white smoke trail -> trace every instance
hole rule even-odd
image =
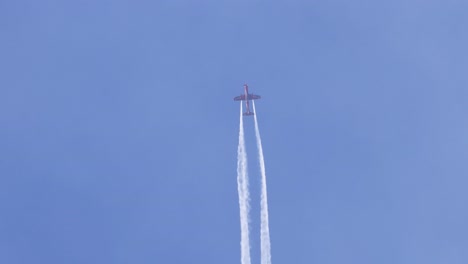
[[[254,116],[255,124],[255,129],[258,152],[260,166],[261,176],[261,228],[261,264],[271,264],[271,247],[269,229],[268,204],[267,195],[267,191],[266,176],[264,158],[263,151],[260,134],[258,126],[256,110],[254,101],[252,101],[253,105]]]
[[[250,201],[248,185],[247,160],[247,155],[245,146],[244,133],[243,123],[242,104],[241,100],[240,109],[240,119],[239,138],[238,153],[237,174],[238,192],[239,198],[240,214],[241,236],[241,264],[251,264],[250,253],[249,228],[249,219]]]

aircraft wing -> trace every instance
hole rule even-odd
[[[254,100],[262,98],[260,97],[262,96],[251,94],[249,94],[248,97],[249,100]]]
[[[242,96],[238,96],[233,99],[236,101],[244,101],[245,99],[245,95],[240,95]]]

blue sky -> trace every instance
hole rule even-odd
[[[231,99],[242,92],[242,84],[249,83],[252,92],[263,95],[257,106],[267,171],[273,263],[429,263],[468,263],[468,192],[468,151],[468,74],[467,1],[400,1],[293,1],[47,1],[0,1],[0,263],[43,263],[240,263],[240,232],[236,180],[236,167],[239,105]],[[245,120],[252,192],[252,263],[259,263],[258,229],[259,177],[252,120]]]

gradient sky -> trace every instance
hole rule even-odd
[[[0,1],[0,263],[16,264],[163,263],[240,264],[240,231],[236,176],[239,104],[231,99],[242,92],[242,84],[249,83],[252,92],[263,96],[256,104],[264,148],[268,183],[273,263],[304,264],[395,264],[468,264],[468,48],[468,2],[459,0],[331,1],[214,1],[168,1],[91,0]],[[259,178],[252,117],[245,119],[252,191],[252,264],[259,263]]]

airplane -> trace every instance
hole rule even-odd
[[[244,94],[236,97],[234,97],[234,101],[245,101],[246,103],[246,112],[242,114],[245,116],[255,115],[254,114],[254,113],[250,111],[250,108],[249,101],[252,100],[260,99],[261,97],[261,96],[253,94],[249,94],[248,89],[248,85],[246,84],[244,84]]]

